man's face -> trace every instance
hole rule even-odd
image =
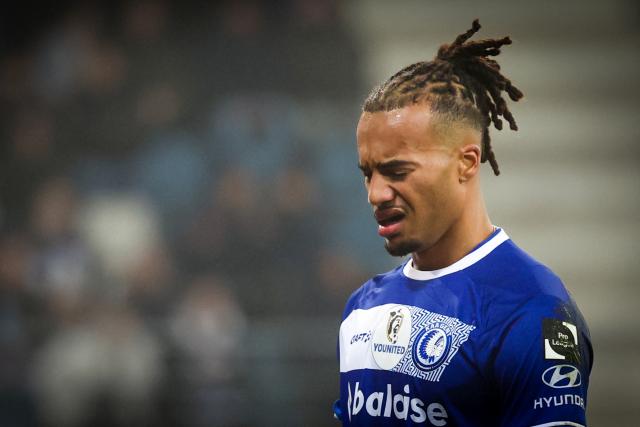
[[[435,130],[432,113],[427,105],[417,104],[387,112],[363,113],[358,124],[357,135],[359,166],[364,173],[369,202],[373,208],[375,218],[379,225],[378,232],[385,240],[385,246],[390,255],[399,256],[427,250],[439,241],[460,216],[464,205],[464,189],[459,180],[459,151],[456,144],[443,138]]]

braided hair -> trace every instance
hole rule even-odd
[[[441,45],[434,60],[415,63],[402,69],[372,91],[365,101],[363,108],[365,112],[388,111],[426,101],[433,112],[440,114],[449,120],[467,123],[482,132],[481,146],[482,150],[481,162],[489,162],[496,176],[500,173],[489,135],[489,126],[492,122],[497,130],[502,130],[502,117],[509,123],[510,129],[516,131],[518,127],[501,93],[506,92],[511,100],[518,101],[523,97],[523,93],[513,85],[510,80],[501,74],[499,64],[489,57],[498,55],[502,46],[512,44],[509,37],[476,41],[468,41],[481,27],[477,18],[469,30],[457,36],[453,43]]]

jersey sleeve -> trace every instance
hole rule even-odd
[[[545,295],[529,301],[513,313],[500,327],[493,330],[498,333],[494,338],[494,357],[492,370],[500,401],[500,426],[519,427],[586,426],[586,415],[587,391],[593,355],[588,328],[573,301],[562,301],[556,297]]]

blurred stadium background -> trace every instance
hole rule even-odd
[[[591,426],[637,426],[640,418],[640,326],[638,277],[640,273],[640,161],[639,95],[640,8],[635,0],[538,2],[525,1],[321,0],[190,2],[147,0],[132,2],[38,2],[4,5],[0,21],[0,426],[332,426],[331,404],[337,395],[336,335],[345,298],[364,280],[401,262],[387,257],[377,236],[356,165],[354,132],[361,102],[371,86],[406,64],[433,56],[439,44],[450,41],[477,17],[484,26],[480,37],[511,35],[514,41],[500,60],[507,75],[526,93],[525,101],[511,108],[522,130],[493,135],[503,175],[496,179],[485,169],[484,184],[493,221],[563,278],[590,324],[596,354],[589,405]]]

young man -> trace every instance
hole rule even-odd
[[[378,227],[388,252],[396,257],[411,254],[410,259],[396,269],[369,280],[351,296],[345,308],[339,339],[341,389],[334,410],[345,426],[412,425],[441,426],[585,426],[585,408],[593,353],[586,323],[561,281],[547,268],[518,248],[502,229],[492,225],[486,211],[479,183],[479,165],[487,159],[497,176],[498,168],[490,143],[488,128],[491,123],[501,130],[501,116],[516,130],[516,124],[501,94],[505,91],[514,102],[523,96],[500,71],[498,63],[488,57],[498,55],[500,47],[510,43],[510,39],[467,41],[480,27],[476,19],[471,30],[459,36],[451,45],[442,45],[433,61],[416,63],[401,70],[372,92],[365,102],[357,130],[359,162]]]

